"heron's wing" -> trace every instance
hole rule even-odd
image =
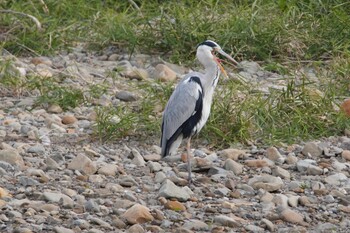
[[[184,127],[184,123],[187,121],[199,111],[202,111],[203,87],[202,89],[200,78],[201,73],[194,73],[184,77],[184,78],[178,85],[171,96],[168,102],[163,114],[162,133],[161,145],[162,149],[162,155],[165,156],[167,155],[171,145],[178,137],[181,132],[182,134],[182,127]]]

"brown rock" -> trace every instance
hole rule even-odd
[[[342,155],[342,158],[348,161],[350,161],[350,151],[348,150],[344,150],[341,155]]]
[[[68,165],[68,169],[74,170],[78,170],[83,172],[86,174],[94,174],[97,170],[96,164],[91,161],[88,157],[83,154],[78,154]]]
[[[3,200],[0,199],[0,207],[2,207],[6,205],[7,203]]]
[[[146,230],[149,232],[159,233],[164,232],[165,232],[162,228],[156,225],[149,225],[151,226],[146,226]]]
[[[2,199],[3,198],[10,197],[11,196],[6,189],[5,189],[1,187],[0,188],[0,198]]]
[[[75,123],[77,120],[75,116],[73,115],[65,115],[62,119],[62,123],[66,125]]]
[[[154,217],[151,215],[150,210],[146,207],[142,205],[138,204],[135,204],[125,212],[122,216],[129,224],[141,224],[146,222],[153,221]]]
[[[267,158],[273,161],[276,161],[282,158],[283,158],[283,157],[277,149],[278,148],[273,147],[269,147],[266,151],[266,154]]]
[[[173,201],[169,200],[170,201],[167,201],[164,205],[165,208],[170,209],[176,211],[186,211],[186,207],[181,203],[177,201]]]
[[[147,70],[140,68],[133,67],[133,68],[124,72],[123,72],[125,76],[126,77],[131,79],[144,80],[148,79],[149,78],[149,74],[148,74]]]
[[[114,164],[107,164],[103,166],[98,170],[98,173],[103,175],[110,176],[115,176],[118,170],[118,166]]]
[[[298,201],[302,206],[306,206],[310,204],[310,201],[307,196],[303,196],[299,197]]]
[[[197,157],[195,158],[196,164],[196,166],[199,168],[206,168],[208,169],[212,166],[212,162],[204,158],[202,158]]]
[[[125,231],[128,233],[143,233],[145,232],[141,225],[137,224],[134,225],[130,227],[130,228]]]
[[[350,99],[345,100],[341,105],[341,108],[344,112],[346,116],[350,117]]]
[[[281,219],[287,222],[291,223],[295,223],[300,224],[304,223],[304,219],[303,215],[297,212],[290,209],[286,209],[281,212]]]
[[[350,206],[339,205],[338,209],[339,207],[339,211],[340,210],[346,213],[350,213]]]
[[[254,167],[259,168],[268,166],[268,165],[267,161],[263,160],[255,159],[257,160],[247,160],[245,161],[245,165],[249,166],[250,167]]]
[[[154,154],[151,154],[143,155],[144,160],[147,161],[157,161],[161,160],[161,155],[153,153]]]
[[[231,148],[223,150],[218,153],[220,157],[222,157],[226,159],[238,160],[240,158],[244,155],[245,155],[246,152],[245,151]]]
[[[52,62],[49,58],[45,57],[35,57],[31,59],[31,63],[35,65],[42,64],[44,64],[48,66],[52,66]]]
[[[59,105],[53,104],[49,106],[47,111],[51,113],[61,113],[63,111],[61,107]]]
[[[24,168],[25,165],[23,159],[20,155],[17,150],[11,149],[3,149],[5,150],[0,150],[0,161],[4,161],[11,164],[12,165],[16,165],[20,167],[21,169]]]
[[[155,78],[159,80],[164,82],[168,82],[175,81],[177,76],[177,74],[171,69],[167,66],[163,64],[158,64],[155,68]]]

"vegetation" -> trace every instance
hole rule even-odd
[[[315,85],[305,75],[300,82],[290,78],[286,90],[272,90],[269,96],[254,92],[254,87],[235,81],[227,81],[224,88],[220,88],[215,98],[212,114],[203,134],[209,141],[218,146],[225,146],[237,141],[290,142],[311,138],[340,134],[349,125],[349,121],[339,110],[339,104],[344,98],[349,97],[350,73],[350,2],[345,0],[310,0],[304,1],[290,0],[265,1],[257,0],[225,0],[175,1],[152,0],[148,1],[84,0],[68,1],[37,0],[21,1],[10,0],[0,3],[0,46],[13,54],[51,54],[60,50],[68,50],[81,42],[93,50],[112,45],[127,49],[130,54],[136,52],[160,54],[171,62],[193,66],[195,45],[206,39],[213,39],[220,43],[227,51],[232,51],[237,60],[253,60],[258,62],[267,70],[292,77],[294,73],[302,67],[313,69],[320,80],[320,86]],[[143,131],[149,134],[160,131],[160,116],[153,106],[158,105],[164,106],[172,90],[171,85],[140,83],[139,88],[143,90],[144,96],[139,107],[125,106],[112,110],[105,108],[96,109],[97,115],[97,133],[100,138],[111,139]],[[107,86],[91,86],[88,95],[80,90],[65,88],[58,83],[47,85],[41,82],[40,84],[21,78],[10,72],[6,62],[1,62],[0,67],[0,84],[17,89],[30,86],[40,91],[39,103],[57,103],[67,109],[89,102],[88,96],[96,98],[107,91]],[[35,22],[29,17],[2,11],[1,9],[24,13],[33,16],[41,23],[41,27],[35,26]]]

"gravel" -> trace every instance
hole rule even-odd
[[[229,148],[219,151],[211,151],[203,146],[196,149],[193,165],[194,185],[187,187],[186,163],[181,160],[181,153],[165,162],[160,157],[159,139],[151,137],[147,139],[127,138],[109,143],[90,140],[95,121],[93,105],[66,110],[57,105],[43,106],[35,105],[35,95],[17,98],[1,95],[0,103],[0,232],[142,232],[347,232],[350,227],[349,215],[350,211],[350,138],[342,136],[306,142],[291,146],[267,147],[253,145],[242,148]],[[106,83],[115,88],[114,93],[108,93],[95,104],[113,107],[123,104],[132,104],[135,108],[142,95],[131,88],[135,82],[152,82],[158,79],[164,82],[175,81],[189,69],[161,61],[157,58],[143,54],[135,55],[128,61],[125,55],[107,51],[103,54],[89,54],[82,48],[74,48],[71,52],[55,57],[30,57],[19,58],[15,66],[21,75],[38,75],[47,78],[67,76],[63,83],[84,89],[89,82]],[[243,61],[240,73],[245,81],[259,83],[259,91],[267,91],[272,87],[283,87],[283,77],[263,70],[256,62]],[[117,71],[115,80],[107,75]]]

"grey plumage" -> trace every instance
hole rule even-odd
[[[187,145],[189,178],[191,181],[190,162],[190,141],[191,137],[199,132],[205,124],[209,116],[214,91],[221,71],[226,73],[214,53],[217,52],[223,55],[234,63],[237,64],[235,60],[223,51],[217,43],[208,40],[198,45],[197,50],[197,57],[200,62],[205,68],[205,73],[193,72],[186,75],[177,86],[171,96],[165,108],[163,115],[162,129],[161,146],[162,150],[161,153],[162,157],[174,154],[184,138],[188,139]]]

